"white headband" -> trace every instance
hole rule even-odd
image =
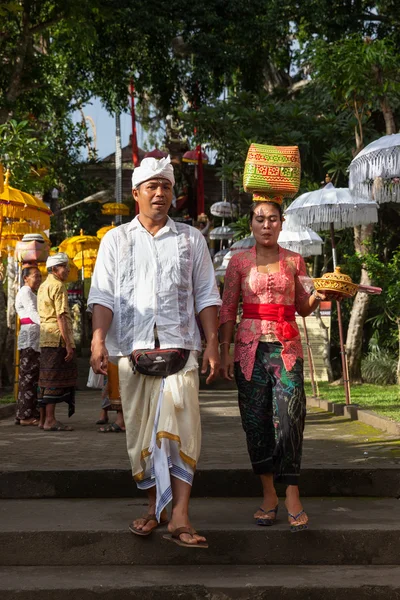
[[[49,256],[46,261],[46,268],[48,268],[56,266],[63,264],[68,264],[69,260],[68,255],[65,253],[61,252],[57,253],[57,254]]]
[[[132,188],[135,189],[142,183],[150,179],[157,178],[164,178],[171,182],[172,185],[175,185],[174,170],[170,160],[170,156],[159,160],[151,157],[143,159],[139,167],[135,168],[132,177]]]

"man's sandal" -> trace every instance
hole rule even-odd
[[[163,538],[178,545],[179,546],[187,548],[201,548],[205,549],[209,547],[208,542],[197,542],[196,544],[192,544],[185,542],[180,539],[180,536],[184,534],[189,534],[193,539],[195,535],[199,535],[198,532],[191,528],[187,527],[181,527],[176,529],[169,535],[164,535]]]
[[[157,526],[149,530],[145,531],[134,526],[133,522],[129,525],[129,529],[133,534],[144,537],[150,535],[156,527],[161,527],[167,525],[169,521],[166,519],[158,523],[155,514],[148,514],[141,518],[144,522],[142,526],[145,526],[148,522],[153,521],[157,522]]]
[[[273,509],[266,511],[261,507],[259,507],[259,510],[263,512],[266,516],[259,517],[254,517],[257,525],[262,526],[271,526],[275,524],[277,519],[278,509],[278,505],[275,505],[277,506]],[[274,516],[270,517],[266,515],[273,514],[273,515]]]
[[[303,523],[298,523],[297,525],[294,523],[290,523],[290,521],[289,520],[290,530],[293,534],[294,533],[308,529],[308,519],[307,522]],[[288,516],[294,520],[295,523],[302,514],[306,514],[304,510],[302,510],[296,515],[294,515],[289,512],[288,511]]]
[[[99,433],[107,433],[111,432],[116,433],[125,433],[125,429],[120,427],[120,426],[115,422],[111,424],[100,428],[98,430]]]

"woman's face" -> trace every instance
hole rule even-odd
[[[270,248],[276,245],[282,226],[281,216],[277,207],[270,203],[260,203],[254,210],[251,226],[256,242],[262,246]]]
[[[33,268],[31,268],[28,276],[25,277],[24,280],[25,285],[28,285],[33,291],[37,291],[42,281],[42,276],[39,269]]]

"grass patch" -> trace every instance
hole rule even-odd
[[[400,386],[396,385],[385,385],[361,384],[361,385],[351,385],[351,400],[353,404],[357,404],[361,407],[370,410],[372,410],[393,420],[400,422]],[[343,386],[333,386],[326,382],[318,382],[320,397],[326,400],[339,403],[345,403],[345,395]],[[307,395],[312,395],[311,382],[305,382],[305,390]]]
[[[14,402],[14,398],[12,394],[6,394],[2,396],[0,396],[0,404],[9,404]]]

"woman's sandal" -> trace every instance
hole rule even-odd
[[[150,521],[156,521],[158,524],[153,528],[147,531],[143,531],[142,529],[139,529],[134,526],[133,522],[129,525],[129,529],[133,534],[144,537],[149,536],[157,527],[161,527],[167,525],[169,521],[168,519],[163,520],[158,523],[155,514],[149,514],[140,518],[144,520],[143,526],[147,524]]]
[[[35,418],[31,420],[27,419],[28,420],[20,420],[19,424],[22,426],[38,426],[39,424],[39,419]]]
[[[205,549],[209,547],[208,542],[197,542],[196,544],[192,544],[185,542],[180,539],[180,536],[184,534],[189,534],[193,539],[195,535],[199,535],[198,532],[191,528],[187,527],[182,527],[175,529],[172,533],[168,535],[164,535],[163,538],[178,545],[179,546],[187,548],[200,548]]]
[[[277,519],[278,510],[278,506],[277,504],[275,508],[268,511],[266,511],[261,507],[259,507],[259,510],[263,512],[266,516],[264,517],[254,517],[257,525],[262,526],[271,526],[275,524]],[[271,512],[274,516],[272,517],[268,517],[268,516]]]
[[[308,529],[308,519],[307,522],[303,523],[299,523],[298,525],[289,522],[291,532],[294,533]],[[302,514],[306,514],[304,510],[302,510],[296,515],[294,515],[289,512],[288,511],[288,516],[291,518],[296,522],[298,519]]]
[[[65,425],[58,421],[56,421],[55,425],[54,425],[50,428],[43,428],[42,430],[47,432],[48,431],[54,432],[69,431],[73,431],[73,428],[67,425]]]

